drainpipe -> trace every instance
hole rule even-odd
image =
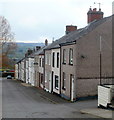
[[[43,83],[43,89],[45,89],[45,49],[44,51],[44,69],[43,74],[44,72]]]
[[[60,60],[59,58],[60,62],[60,66],[59,64],[60,68],[60,96],[61,94],[61,57],[62,59],[61,54],[62,50],[61,49],[61,44],[60,47]]]
[[[76,60],[75,63],[75,70],[74,81],[75,79],[74,83],[75,95],[75,102],[77,98],[77,93],[76,89],[77,85],[77,60],[75,59]],[[75,52],[77,52],[76,47],[77,47],[76,44],[76,40],[75,42],[75,48],[74,46],[75,50],[74,48]],[[76,55],[75,57],[77,57]],[[74,57],[74,56],[73,55],[73,57]]]
[[[100,51],[99,50],[100,58],[100,86],[102,83],[101,84],[102,76],[102,55],[101,50],[102,52],[102,45],[101,47],[102,41],[101,40],[102,40],[100,35]]]

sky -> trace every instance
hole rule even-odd
[[[92,8],[99,8],[99,4],[97,3],[101,3],[101,8],[104,13],[104,17],[106,17],[112,15],[112,0],[0,0],[0,15],[5,17],[9,22],[12,30],[15,34],[15,41],[18,42],[40,43],[41,43],[45,41],[47,38],[50,44],[54,38],[54,40],[58,39],[64,35],[65,35],[65,29],[66,25],[75,25],[79,28],[85,27],[87,24],[87,13],[91,5]],[[93,3],[96,2],[96,4]]]

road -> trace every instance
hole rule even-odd
[[[96,100],[80,101],[78,101],[74,103],[66,102],[66,100],[61,100],[61,98],[59,97],[57,97],[57,101],[52,100],[46,96],[40,92],[38,88],[35,88],[29,85],[25,85],[25,84],[21,82],[16,80],[2,79],[2,118],[98,118],[98,117],[91,115],[87,114],[83,114],[79,111],[82,109],[87,108],[91,108],[97,106],[97,104]],[[52,97],[53,99],[53,94]],[[55,96],[54,99],[56,98]],[[59,101],[60,98],[60,103]]]

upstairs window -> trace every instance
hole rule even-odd
[[[51,54],[49,52],[49,65],[51,65]]]
[[[69,53],[69,64],[72,65],[73,65],[73,50],[74,49],[70,48]]]
[[[66,64],[66,51],[67,50],[63,49],[63,64]]]
[[[59,52],[57,52],[57,68],[59,68]]]
[[[42,67],[44,67],[44,58],[42,58]]]
[[[48,64],[48,60],[47,60],[48,58],[48,54],[46,54],[45,57],[45,63]]]
[[[49,53],[47,53],[45,57],[45,62],[47,65],[51,65],[51,54]]]
[[[55,67],[55,53],[53,51],[52,58],[52,67]]]

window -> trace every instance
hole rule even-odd
[[[55,75],[55,88],[58,89],[58,77],[59,76]]]
[[[64,89],[65,91],[66,87],[66,75],[63,71],[63,84],[62,89]]]
[[[41,74],[41,84],[43,84],[43,74]]]
[[[69,53],[69,64],[72,65],[73,65],[73,50],[74,49],[70,48]]]
[[[47,65],[48,63],[48,54],[46,54],[45,59]]]
[[[47,79],[48,75],[46,71],[45,73],[45,83],[47,83],[47,81],[48,77]]]
[[[51,65],[51,54],[49,54],[49,65]]]
[[[72,74],[70,74],[70,81],[73,82],[74,82],[74,75]]]
[[[52,65],[54,68],[55,62],[55,53],[53,51],[52,61]]]
[[[66,64],[66,51],[67,50],[63,49],[63,64]]]
[[[44,67],[44,58],[42,58],[42,67]]]
[[[39,65],[41,68],[41,59],[40,57]]]
[[[45,72],[45,82],[49,82],[51,79],[51,73],[49,72]]]
[[[51,65],[51,54],[49,53],[47,53],[45,57],[45,63],[49,65]]]
[[[59,51],[57,54],[57,68],[59,68]]]

